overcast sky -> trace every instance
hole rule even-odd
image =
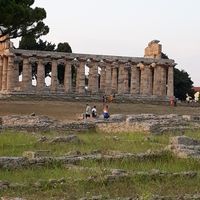
[[[50,33],[43,38],[53,43],[68,42],[72,48],[74,53],[81,53],[102,54],[138,57],[144,56],[144,49],[151,40],[156,39],[160,40],[163,47],[163,51],[178,64],[176,68],[183,69],[189,73],[193,81],[195,86],[200,86],[200,0],[59,0],[55,1],[51,0],[35,0],[35,6],[46,8],[47,16],[45,22],[50,28]]]

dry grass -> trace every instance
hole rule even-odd
[[[10,101],[2,100],[0,103],[0,115],[21,114],[29,114],[34,112],[38,115],[47,115],[54,118],[61,120],[72,120],[77,119],[77,116],[84,112],[85,108],[86,102],[75,102],[53,101]],[[111,114],[120,114],[118,113],[127,114],[152,113],[163,114],[167,114],[171,113],[178,114],[200,114],[200,107],[184,107],[182,106],[172,107],[164,105],[137,104],[131,104],[121,103],[123,104],[115,103],[109,103],[109,109]],[[101,114],[103,107],[102,103],[94,102],[90,102],[90,106],[96,105],[97,107],[98,114]]]

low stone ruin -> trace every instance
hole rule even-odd
[[[32,115],[14,115],[4,116],[0,117],[0,128],[3,130],[12,129],[22,131],[38,132],[55,131],[78,131],[91,130],[95,129],[95,124],[93,123],[77,122],[73,122],[63,123],[63,122],[52,119],[46,116],[40,116],[34,115],[30,114]]]
[[[179,136],[175,137],[172,137],[170,141],[169,149],[177,156],[181,158],[189,158],[187,157],[198,158],[199,160],[200,156],[200,140],[196,140],[185,136]]]
[[[183,131],[187,130],[191,130],[200,129],[200,116],[183,115],[171,114],[167,115],[145,114],[125,115],[121,114],[117,114],[115,115],[111,115],[111,116],[108,122],[104,123],[102,123],[102,121],[97,122],[97,128],[106,132],[131,132],[135,131],[150,132],[154,134],[159,134],[165,132]]]
[[[200,116],[168,114],[170,115],[143,114],[126,115],[120,114],[110,115],[112,116],[108,120],[104,120],[101,115],[101,117],[95,120],[88,120],[69,122],[63,122],[55,120],[45,116],[25,115],[21,116],[17,115],[5,116],[0,117],[0,128],[4,130],[5,129],[9,129],[30,131],[32,132],[43,131],[82,131],[97,130],[105,132],[150,132],[154,134],[159,134],[165,132],[169,132],[191,130],[200,129]]]

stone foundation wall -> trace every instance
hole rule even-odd
[[[65,123],[55,120],[49,118],[45,116],[17,116],[19,115],[4,116],[0,117],[0,130],[8,130],[29,131],[34,132],[59,131],[63,132],[78,131],[91,131],[114,132],[147,132],[155,134],[158,134],[166,132],[180,131],[189,130],[200,129],[200,116],[183,115],[183,116],[174,114],[168,115],[142,114],[132,115],[115,114],[111,116],[108,120],[104,120],[102,115],[97,120],[89,121],[77,121]]]

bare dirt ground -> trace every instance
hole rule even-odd
[[[86,102],[75,102],[53,101],[14,101],[2,100],[0,103],[0,115],[11,115],[18,114],[23,115],[30,114],[34,112],[37,115],[46,115],[53,118],[64,121],[71,120],[76,120],[78,115],[81,115],[85,110]],[[172,107],[165,105],[161,105],[139,104],[131,104],[121,103],[123,104],[115,103],[108,103],[110,114],[137,114],[144,113],[167,114],[187,114],[200,115],[200,107],[191,107],[187,106],[187,107],[182,106]],[[90,102],[91,107],[95,105],[97,106],[97,110],[98,114],[102,114],[103,105],[99,102],[100,103],[94,102],[95,103]]]

